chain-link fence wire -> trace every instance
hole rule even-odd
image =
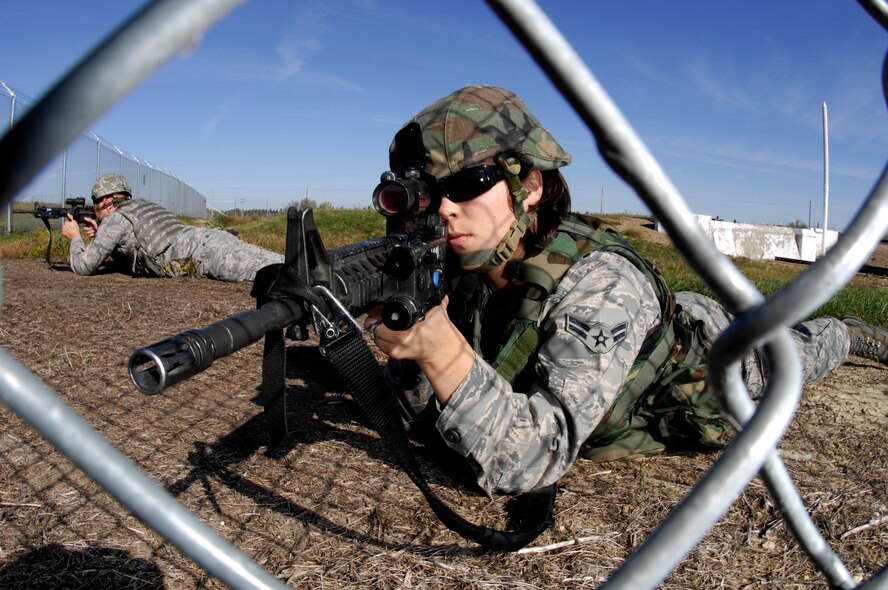
[[[146,199],[157,203],[179,215],[201,218],[206,217],[206,197],[182,179],[141,159],[134,154],[128,154],[112,143],[91,131],[86,131],[75,138],[58,153],[3,209],[5,232],[24,231],[43,227],[42,223],[32,216],[12,213],[18,210],[32,210],[35,202],[45,205],[63,205],[68,198],[85,197],[88,204],[92,185],[99,176],[112,172],[123,174],[130,181],[134,198]],[[10,128],[32,108],[36,101],[0,80],[0,129]]]
[[[608,588],[653,588],[669,574],[718,520],[759,472],[793,533],[831,587],[851,588],[855,585],[845,566],[818,533],[774,449],[792,419],[802,387],[799,359],[786,328],[803,319],[847,283],[878,243],[888,224],[888,169],[883,174],[839,242],[822,259],[767,300],[702,233],[680,195],[588,69],[537,5],[522,0],[487,0],[490,5],[524,45],[594,133],[604,160],[634,188],[668,232],[675,246],[737,318],[714,345],[708,371],[740,433],[676,510],[604,584]],[[195,0],[189,3],[161,0],[145,8],[85,59],[0,140],[0,203],[7,203],[86,126],[174,52],[237,4],[237,0]],[[154,484],[33,375],[0,350],[0,398],[93,479],[146,523],[212,574],[233,588],[280,588],[280,583],[225,541]],[[739,359],[754,346],[762,351],[772,372],[757,408],[753,405],[739,375]],[[881,0],[860,3],[884,27],[888,21],[888,6]],[[888,567],[883,569],[859,588],[888,588]],[[105,78],[103,71],[126,71],[126,77]]]
[[[850,588],[855,584],[846,568],[825,542],[810,519],[775,449],[797,407],[802,387],[800,362],[786,328],[796,324],[833,296],[848,281],[879,242],[888,222],[888,176],[884,173],[840,242],[807,272],[766,301],[740,271],[716,251],[695,222],[683,199],[588,69],[541,10],[533,3],[514,0],[492,0],[488,2],[526,47],[594,133],[603,157],[636,191],[667,230],[677,248],[737,318],[715,343],[709,361],[710,383],[723,395],[725,404],[740,434],[678,508],[603,586],[609,588],[653,588],[683,559],[712,527],[760,470],[795,536],[833,587]],[[754,411],[740,373],[740,362],[746,352],[756,346],[762,350],[771,374],[758,408]],[[884,5],[872,9],[884,13]],[[880,577],[888,578],[884,569]]]

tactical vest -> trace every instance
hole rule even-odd
[[[162,276],[166,275],[158,258],[173,242],[182,229],[187,226],[178,220],[172,212],[155,203],[139,199],[126,201],[118,206],[117,210],[133,224],[136,242],[136,254],[138,263],[155,275]]]
[[[723,448],[732,431],[705,379],[706,359],[711,343],[705,335],[702,322],[692,320],[675,302],[674,295],[657,269],[635,251],[616,230],[598,218],[575,215],[566,218],[558,227],[554,238],[524,260],[507,262],[506,274],[512,281],[508,315],[515,319],[500,332],[502,344],[494,350],[484,345],[482,314],[489,297],[479,275],[460,276],[451,291],[451,316],[478,353],[518,390],[528,387],[534,378],[534,362],[541,345],[537,325],[546,299],[570,266],[591,252],[612,252],[625,258],[647,278],[658,298],[661,322],[649,331],[612,407],[583,445],[579,455],[597,461],[607,461],[660,453],[668,446],[675,448]]]

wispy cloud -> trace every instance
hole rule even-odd
[[[331,16],[337,11],[336,4],[332,2],[324,2],[314,1],[301,6],[291,17],[292,24],[289,31],[279,40],[276,46],[276,52],[281,61],[273,70],[278,81],[291,77],[301,71],[305,65],[307,59],[314,53],[324,47],[321,38],[329,29],[328,22]]]
[[[743,90],[733,83],[738,77],[732,68],[727,71],[715,73],[705,58],[699,56],[686,63],[686,71],[692,82],[702,91],[720,104],[743,110],[752,111],[756,110],[751,101]]]
[[[323,40],[330,29],[330,23],[343,10],[372,10],[376,4],[371,0],[350,0],[344,3],[327,0],[314,0],[300,6],[290,17],[291,24],[287,33],[282,36],[274,48],[280,61],[273,67],[272,80],[280,82],[299,75],[306,81],[312,82],[326,87],[355,92],[364,92],[360,86],[333,72],[312,71],[308,66],[313,55],[327,47]]]
[[[365,93],[365,89],[360,85],[346,78],[330,72],[306,70],[300,73],[300,80],[305,83],[308,83],[316,87],[341,90],[354,93]]]
[[[230,101],[219,106],[209,118],[201,125],[201,134],[212,134],[219,122],[227,115],[232,105]]]
[[[664,73],[663,69],[654,65],[634,52],[630,51],[622,53],[622,57],[630,67],[632,71],[645,79],[671,86],[677,86],[674,80]]]
[[[274,78],[279,81],[290,77],[301,71],[305,63],[305,55],[308,50],[316,50],[318,46],[303,39],[299,40],[292,36],[288,36],[279,42],[276,48],[276,52],[281,59],[281,63],[274,69]]]
[[[776,172],[787,175],[806,177],[822,173],[823,161],[820,154],[810,155],[793,152],[773,146],[750,147],[747,143],[739,141],[729,142],[714,142],[708,139],[696,137],[672,138],[667,142],[658,143],[655,149],[660,153],[695,161],[716,164],[737,169]],[[874,178],[874,171],[871,164],[866,162],[856,162],[846,160],[831,162],[830,169],[833,174],[866,180]]]

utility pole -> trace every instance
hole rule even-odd
[[[603,184],[601,188],[600,205],[600,214],[604,214],[604,186]]]
[[[828,204],[829,182],[829,164],[828,141],[828,125],[827,104],[824,102],[822,106],[823,132],[823,154],[824,162],[823,185],[823,227],[821,256],[825,255],[826,251],[826,239],[828,228]]]

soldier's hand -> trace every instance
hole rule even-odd
[[[77,222],[74,220],[72,215],[68,213],[67,218],[63,223],[61,232],[64,237],[70,240],[72,240],[77,237],[80,237],[80,231]]]
[[[87,217],[83,219],[85,222],[83,228],[86,234],[90,239],[94,238],[97,230],[98,224],[93,218]]]
[[[420,361],[439,352],[442,343],[439,338],[442,332],[450,322],[446,312],[448,299],[446,296],[441,305],[431,308],[425,315],[424,319],[416,323],[410,328],[406,330],[391,330],[382,324],[382,306],[378,306],[368,311],[364,322],[364,326],[381,351],[392,357],[402,359],[411,359]]]
[[[424,372],[441,404],[446,404],[453,392],[469,372],[475,357],[473,349],[449,318],[446,310],[449,299],[445,297],[441,305],[433,307],[426,313],[423,321],[418,322],[408,329],[401,331],[392,330],[381,324],[381,308],[370,310],[364,322],[364,326],[370,333],[380,351],[395,359],[411,359],[417,362],[420,368]]]

